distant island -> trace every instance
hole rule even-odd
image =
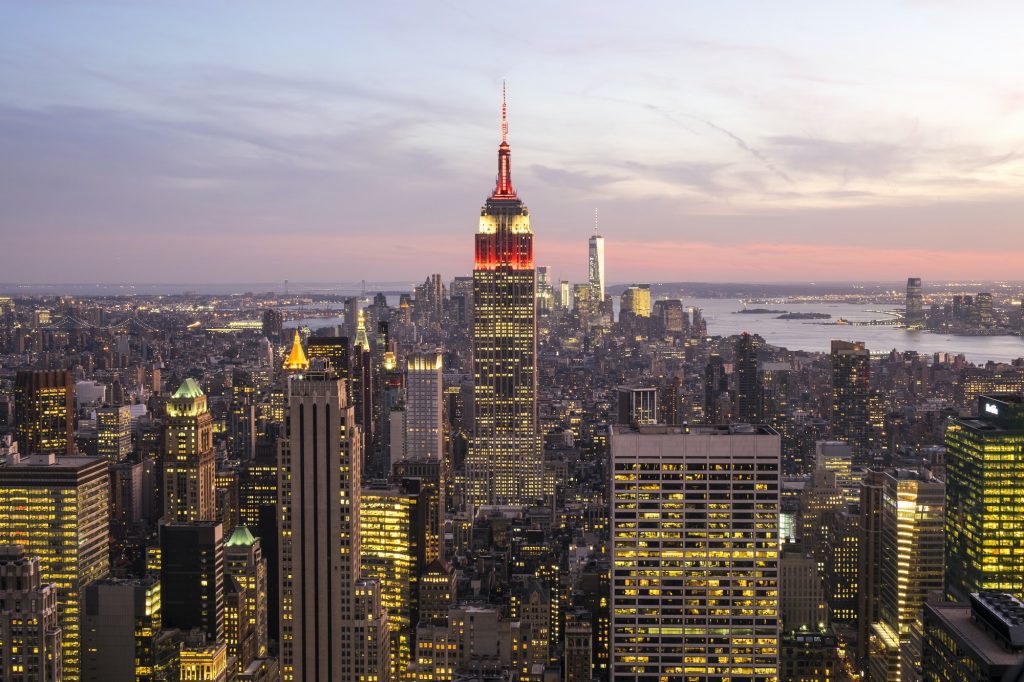
[[[776,319],[796,320],[816,320],[831,319],[831,314],[815,312],[784,312],[784,314],[778,316]]]
[[[774,314],[785,313],[788,311],[782,310],[775,310],[763,308],[745,308],[733,314]]]

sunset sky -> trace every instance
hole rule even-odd
[[[7,1],[0,12],[5,30],[0,52],[0,282],[225,282],[421,280],[427,273],[468,274],[479,207],[494,184],[501,84],[508,81],[513,182],[532,213],[539,263],[550,265],[555,279],[583,280],[595,207],[605,238],[609,282],[873,280],[1024,277],[1024,3],[944,0],[899,2],[305,2],[60,2]]]

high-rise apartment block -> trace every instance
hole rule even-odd
[[[610,430],[612,570],[611,672],[613,681],[667,679],[761,682],[778,680],[779,605],[778,546],[780,490],[780,437],[767,427],[743,426],[695,426],[688,430],[662,426]]]

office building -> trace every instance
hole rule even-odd
[[[85,586],[108,575],[109,493],[108,463],[105,459],[42,454],[11,458],[0,469],[0,544],[17,544],[23,547],[27,555],[38,558],[41,582],[55,584],[62,636],[63,682],[76,682],[81,679],[81,619]]]
[[[273,308],[269,308],[262,313],[261,328],[262,335],[272,342],[279,342],[282,336],[284,319],[283,314],[279,311]]]
[[[324,336],[313,336],[308,339],[306,352],[309,362],[320,358],[326,362],[326,368],[332,370],[341,379],[348,379],[351,369],[351,355],[349,347],[349,341],[348,337]]]
[[[765,426],[676,427],[650,426],[633,429],[610,428],[612,479],[611,502],[611,675],[613,680],[669,679],[759,682],[779,680],[777,651],[779,640],[778,547],[780,488],[780,437]]]
[[[154,576],[137,580],[107,579],[93,583],[86,588],[83,616],[83,681],[88,682],[131,682],[159,679],[156,674],[160,665],[157,655],[156,641],[162,628],[161,591],[160,583]]]
[[[301,341],[301,335],[297,327],[294,331],[292,345],[289,352],[282,365],[283,370],[290,373],[302,372],[309,368],[309,361],[303,349]]]
[[[860,587],[858,582],[859,560],[858,530],[859,516],[845,507],[828,512],[822,519],[823,523],[822,544],[824,548],[824,559],[822,567],[823,586],[825,593],[825,598],[833,623],[852,624],[857,620],[858,594]]]
[[[406,679],[414,650],[414,631],[419,618],[419,580],[427,562],[425,553],[428,505],[427,496],[420,487],[418,479],[405,479],[399,485],[375,484],[362,488],[359,515],[359,531],[361,546],[361,577],[378,581],[382,606],[386,608],[390,635],[390,676],[396,680]]]
[[[904,322],[907,329],[919,329],[924,326],[925,318],[924,312],[921,282],[920,278],[911,277],[907,279]]]
[[[869,416],[870,380],[870,354],[862,342],[849,342],[834,339],[831,343],[832,384],[832,412],[831,421],[833,434],[839,440],[847,441],[853,449],[853,464],[869,463],[872,453],[873,436]]]
[[[227,646],[223,643],[214,643],[203,644],[187,643],[180,648],[180,681],[227,682],[229,678]]]
[[[617,412],[616,423],[620,425],[650,425],[658,422],[658,410],[657,389],[652,387],[620,386],[615,389]]]
[[[160,569],[163,622],[165,627],[188,631],[194,628],[200,629],[208,642],[224,642],[224,552],[222,526],[217,522],[171,522],[161,525],[159,533],[161,562]]]
[[[422,459],[407,459],[396,462],[393,466],[393,480],[415,479],[422,495],[425,506],[424,519],[424,554],[427,564],[441,557],[445,517],[446,479],[444,461],[431,458]]]
[[[359,522],[362,452],[360,435],[343,381],[329,371],[316,371],[290,377],[287,437],[279,442],[280,586],[281,610],[281,668],[283,680],[356,682],[356,662],[351,655],[357,645],[353,632],[355,582],[359,577]]]
[[[604,237],[596,233],[596,214],[595,216],[595,234],[589,238],[588,247],[588,282],[592,292],[592,298],[596,301],[603,301],[605,296],[605,265],[604,250],[605,246]]]
[[[502,103],[502,137],[498,153],[498,171],[496,187],[481,209],[478,232],[475,236],[472,349],[474,380],[474,426],[466,466],[466,494],[470,507],[485,504],[530,504],[547,496],[537,424],[537,328],[533,242],[529,211],[516,193],[511,180],[511,156],[507,136],[506,106]]]
[[[729,413],[727,407],[730,402],[728,387],[728,377],[724,363],[720,355],[712,353],[705,369],[704,380],[704,421],[708,424],[716,424],[725,421]]]
[[[1022,495],[1024,476],[1024,399],[1017,395],[979,396],[977,418],[950,418],[946,430],[946,496],[945,545],[946,593],[961,601],[966,601],[971,593],[982,591],[998,591],[1020,596],[1024,594],[1024,499]]]
[[[859,486],[860,494],[858,532],[857,536],[858,556],[857,582],[859,587],[857,597],[857,629],[855,662],[859,669],[867,669],[868,644],[872,625],[879,620],[880,569],[883,519],[882,512],[887,473],[879,469],[869,469],[865,473]]]
[[[735,357],[734,370],[736,382],[736,419],[744,423],[759,424],[765,422],[763,386],[758,354],[762,343],[761,338],[744,332],[738,336],[735,346]]]
[[[784,545],[779,562],[780,627],[786,631],[820,631],[827,625],[828,618],[821,578],[819,574],[817,560],[798,545]]]
[[[96,409],[97,455],[105,458],[112,463],[122,462],[129,458],[132,452],[131,423],[131,413],[128,405],[119,406],[104,406]]]
[[[0,544],[0,680],[46,682],[62,682],[62,636],[58,608],[57,590],[55,584],[43,582],[38,558],[28,556],[20,545]]]
[[[1024,678],[1024,603],[1012,595],[998,592],[984,592],[971,595],[968,602],[929,602],[924,607],[924,623],[925,639],[922,658],[922,679],[928,682],[1009,682]]]
[[[652,308],[651,303],[650,284],[641,284],[627,287],[622,293],[620,303],[620,314],[631,314],[639,317],[646,318],[650,317]]]
[[[74,453],[74,403],[75,391],[71,373],[64,371],[27,370],[17,372],[15,379],[15,407],[16,435],[20,452],[25,455],[40,453],[69,454]]]
[[[593,651],[592,624],[590,620],[590,614],[586,612],[573,612],[566,615],[566,621],[564,631],[564,647],[561,658],[563,662],[563,679],[567,682],[590,682],[593,678]]]
[[[907,470],[894,470],[885,474],[883,489],[879,570],[878,620],[872,626],[869,643],[868,679],[874,682],[896,682],[915,679],[914,675],[920,664],[923,633],[921,627],[923,607],[931,592],[941,591],[943,584],[943,528],[945,493],[944,484],[925,473]]]
[[[354,616],[351,625],[353,647],[346,651],[346,665],[351,667],[351,679],[361,682],[387,682],[390,678],[389,668],[390,658],[390,636],[388,611],[383,605],[379,581],[359,578],[353,585],[352,598]]]
[[[231,593],[232,597],[226,609],[226,640],[230,655],[234,656],[240,671],[244,671],[256,659],[268,656],[268,585],[267,562],[264,557],[261,541],[253,536],[247,527],[239,525],[235,528],[224,544],[224,559],[225,593]]]
[[[215,468],[215,456],[213,444],[213,420],[207,405],[206,397],[196,381],[188,377],[178,388],[167,403],[166,448],[164,459],[164,517],[167,521],[182,522],[204,522],[216,519]]]
[[[411,353],[407,358],[404,458],[415,459],[442,459],[444,454],[442,355],[441,350],[429,353]]]
[[[661,299],[653,302],[653,315],[660,326],[661,333],[668,334],[682,334],[686,327],[686,314],[681,300],[677,299]]]

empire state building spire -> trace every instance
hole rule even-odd
[[[503,82],[501,117],[501,141],[498,152],[498,170],[496,186],[491,198],[500,199],[513,199],[517,197],[511,181],[511,158],[510,149],[507,139],[508,129],[506,88]]]

